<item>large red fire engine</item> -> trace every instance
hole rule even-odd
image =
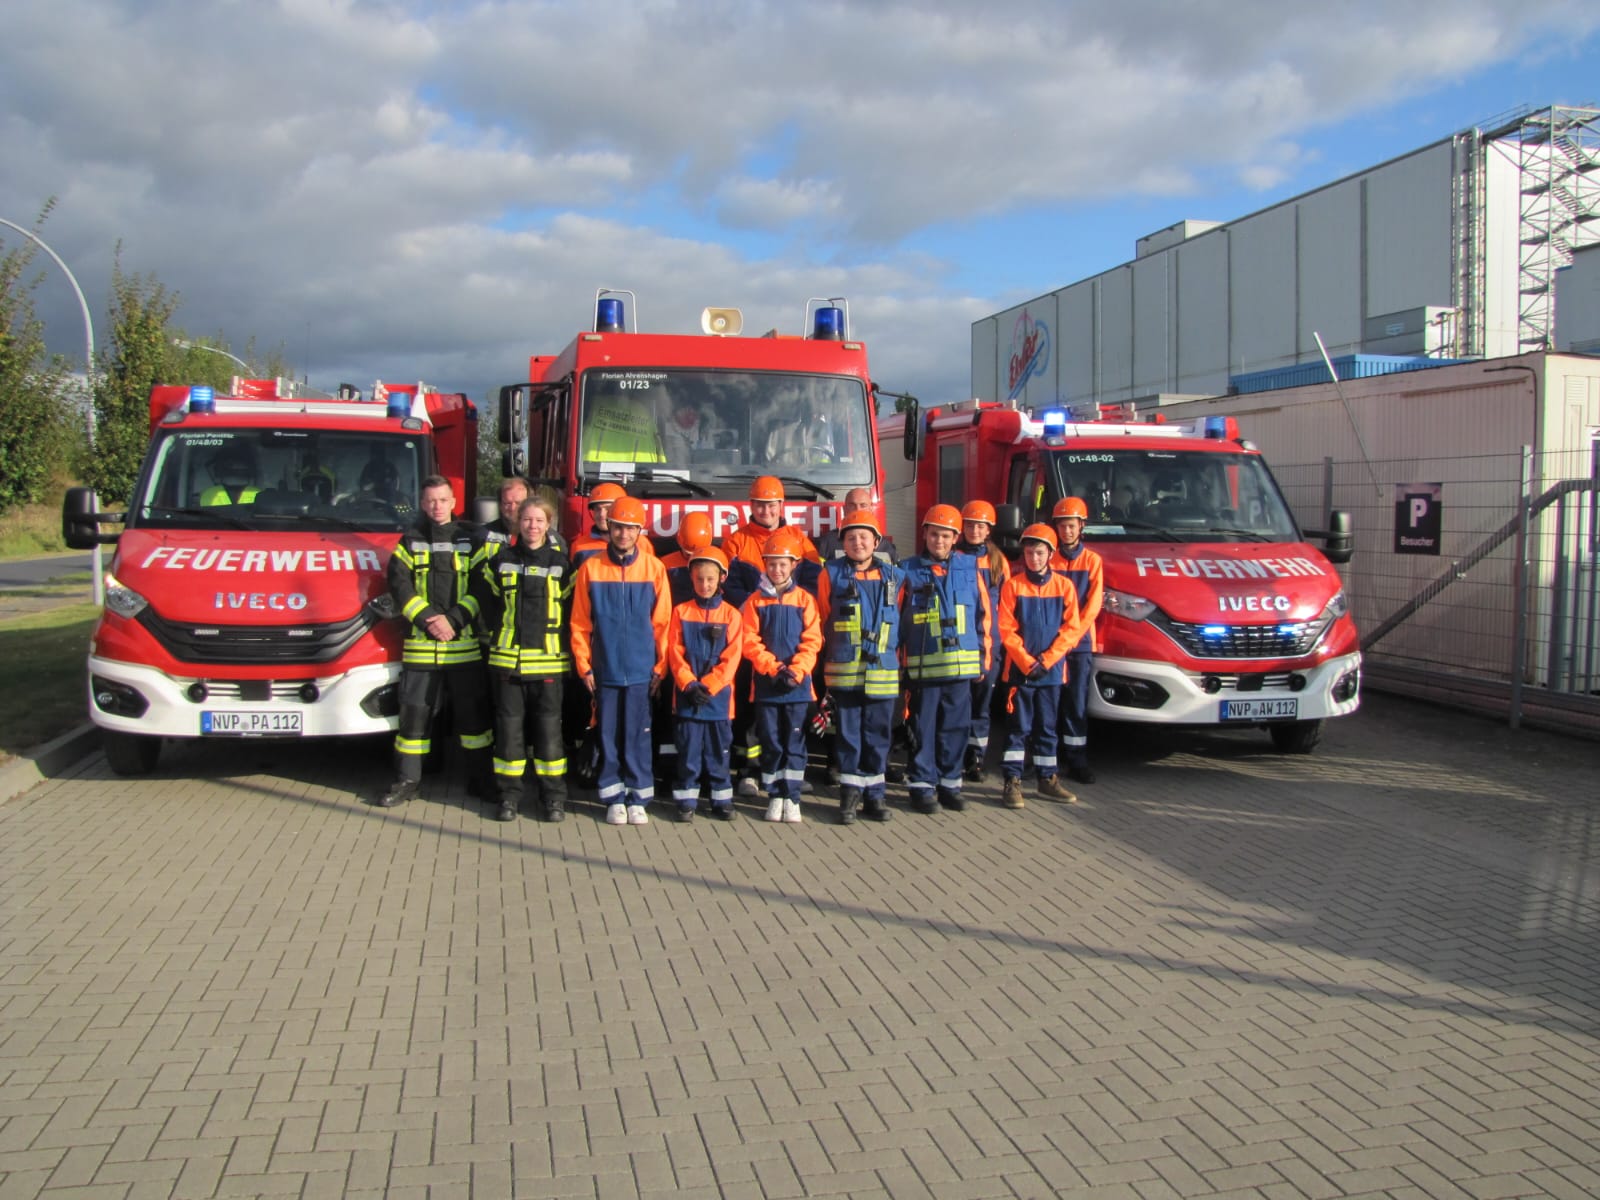
[[[115,542],[117,549],[105,581],[105,607],[90,646],[89,716],[101,728],[109,763],[121,774],[154,768],[163,738],[336,736],[390,731],[396,724],[401,632],[386,591],[384,567],[401,531],[415,514],[420,480],[435,472],[452,479],[459,513],[476,475],[476,408],[465,396],[414,384],[377,385],[370,400],[346,386],[335,399],[297,397],[292,381],[235,379],[227,396],[208,387],[156,386],[150,396],[151,441],[126,514],[101,513],[89,488],[68,491],[62,520],[68,544],[78,549]],[[98,525],[120,521],[122,533],[101,533]]]
[[[1099,620],[1090,713],[1102,719],[1180,725],[1265,725],[1280,750],[1306,753],[1317,743],[1323,719],[1352,712],[1358,707],[1361,659],[1357,634],[1335,564],[1350,560],[1349,516],[1333,513],[1322,552],[1307,544],[1261,455],[1242,438],[1232,417],[1208,417],[1191,425],[1139,419],[1130,409],[1075,422],[1060,408],[1032,415],[995,402],[972,401],[881,422],[884,441],[899,436],[916,478],[889,487],[890,530],[903,548],[920,545],[915,523],[930,505],[984,499],[997,505],[999,543],[1014,554],[1019,530],[1035,520],[1048,522],[1057,499],[1079,496],[1089,509],[1084,538],[1104,560],[1105,599]]]
[[[500,393],[500,440],[508,443],[506,473],[526,475],[562,496],[560,531],[571,539],[589,528],[585,496],[601,481],[617,482],[646,504],[649,533],[660,546],[671,540],[687,512],[707,513],[719,538],[744,522],[750,482],[761,475],[782,478],[788,495],[782,518],[814,538],[837,526],[847,490],[869,488],[877,514],[883,517],[880,468],[873,418],[875,400],[865,346],[849,336],[847,307],[837,300],[807,302],[805,333],[741,337],[742,315],[735,309],[704,309],[700,335],[642,333],[629,326],[623,291],[599,290],[594,329],[579,333],[560,354],[531,356],[528,382],[506,386]]]

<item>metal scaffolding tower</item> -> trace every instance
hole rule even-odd
[[[1484,152],[1498,153],[1517,167],[1519,201],[1518,254],[1518,347],[1522,352],[1552,348],[1554,330],[1555,271],[1571,264],[1574,250],[1600,241],[1600,108],[1552,107],[1521,113],[1503,125],[1480,134]],[[1482,263],[1481,231],[1476,250]],[[1457,208],[1458,224],[1468,215]],[[1458,288],[1464,274],[1458,270]]]

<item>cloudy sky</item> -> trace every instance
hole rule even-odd
[[[971,321],[1132,258],[1134,239],[1185,218],[1231,219],[1525,105],[1584,104],[1600,100],[1600,7],[1591,0],[1349,0],[1337,5],[1258,0],[794,3],[283,0],[8,0],[0,27],[0,217],[29,227],[49,196],[58,202],[41,233],[79,278],[100,331],[116,245],[126,271],[150,273],[182,298],[175,322],[234,350],[277,348],[315,385],[415,378],[476,395],[526,376],[528,354],[555,352],[591,320],[596,287],[632,288],[642,329],[691,332],[706,304],[743,308],[747,330],[800,330],[808,297],[844,295],[881,385],[938,402],[967,394]],[[77,303],[58,274],[38,292],[54,348],[82,357]]]

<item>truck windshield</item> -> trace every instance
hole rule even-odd
[[[684,481],[697,493],[745,495],[750,477],[772,475],[813,483],[826,490],[873,484],[872,432],[866,390],[859,379],[841,376],[706,370],[595,368],[584,372],[579,441],[580,470],[585,476]]]
[[[1244,541],[1284,542],[1300,540],[1296,525],[1264,461],[1254,454],[1146,449],[1077,451],[1071,449],[1052,454],[1059,495],[1082,497],[1090,511],[1084,534],[1095,540],[1211,542]]]
[[[418,483],[429,467],[424,442],[415,435],[310,429],[206,428],[174,429],[160,434],[150,456],[127,521],[130,527],[201,529],[356,529],[376,531],[400,530],[416,511]]]

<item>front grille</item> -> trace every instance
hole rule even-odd
[[[346,652],[378,619],[366,607],[346,621],[322,625],[306,624],[271,626],[199,625],[167,621],[148,607],[136,618],[176,660],[199,664],[315,664],[333,661]]]
[[[1150,619],[1192,657],[1220,659],[1276,659],[1301,657],[1310,652],[1324,632],[1327,622],[1321,619],[1303,622],[1286,622],[1263,625],[1228,625],[1179,622],[1158,614]]]
[[[304,701],[300,691],[307,684],[305,680],[283,680],[261,681],[266,684],[266,695],[245,696],[246,688],[238,681],[205,679],[206,699],[210,702],[225,701],[277,703],[291,701]]]

